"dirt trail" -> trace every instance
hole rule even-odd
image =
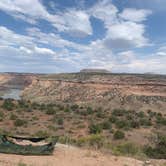
[[[0,166],[19,166],[19,163],[23,163],[27,166],[143,166],[145,162],[134,159],[126,157],[119,157],[103,154],[99,152],[92,150],[87,150],[74,147],[65,145],[57,144],[56,147],[54,154],[51,156],[28,156],[14,155],[0,154]],[[159,160],[161,161],[151,161],[151,166],[159,166],[164,165],[165,161],[163,160]]]

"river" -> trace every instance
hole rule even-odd
[[[3,99],[10,99],[8,98],[12,99],[19,100],[22,98],[20,97],[22,90],[20,89],[11,89],[7,91],[1,96]]]

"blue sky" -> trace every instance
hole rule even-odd
[[[77,72],[81,69],[86,68],[97,68],[106,69],[115,72],[144,73],[149,72],[166,74],[166,14],[166,0],[78,0],[0,0],[0,72],[27,72],[48,73],[71,72]]]

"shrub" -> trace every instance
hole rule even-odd
[[[47,115],[52,115],[56,114],[56,112],[53,108],[49,108],[46,112]]]
[[[0,121],[3,121],[4,115],[4,113],[2,112],[0,112]]]
[[[123,120],[117,120],[115,123],[116,127],[120,129],[124,128],[128,129],[130,127],[128,122]]]
[[[166,159],[166,136],[162,135],[158,135],[157,137],[157,141],[155,143],[155,147],[147,146],[144,147],[144,151],[147,156],[151,158],[160,159]]]
[[[62,118],[58,118],[57,121],[58,126],[59,125],[63,125],[64,123],[64,122]]]
[[[10,116],[10,120],[16,120],[17,118],[17,116],[16,115],[12,113]]]
[[[37,109],[40,108],[40,105],[34,102],[31,104],[31,106],[33,109]]]
[[[107,121],[105,121],[102,123],[102,127],[103,129],[107,129],[111,130],[112,128],[111,122]]]
[[[109,121],[112,123],[114,123],[119,120],[116,118],[117,117],[112,115],[109,119]]]
[[[47,128],[50,130],[55,131],[57,131],[57,128],[51,125],[50,124]]]
[[[117,116],[123,116],[126,112],[126,110],[122,109],[114,109],[112,113],[112,115]]]
[[[34,117],[33,115],[32,120],[35,121],[39,120],[39,118],[35,116]]]
[[[70,108],[68,108],[68,107],[64,109],[64,112],[70,112],[71,111]]]
[[[116,139],[121,139],[125,138],[125,136],[124,132],[123,132],[119,130],[118,130],[114,133],[113,138]]]
[[[113,150],[115,154],[128,155],[132,155],[132,156],[137,154],[139,150],[139,148],[135,145],[131,143],[126,143],[118,145],[113,149],[115,150]]]
[[[104,143],[104,139],[103,136],[102,136],[98,134],[93,134],[87,137],[79,138],[80,139],[76,140],[76,144],[79,146],[85,146],[86,145],[94,147],[101,148],[102,147]]]
[[[28,123],[27,122],[27,121],[19,119],[16,119],[14,123],[15,126],[20,127]]]
[[[48,137],[49,135],[50,134],[46,131],[40,130],[37,132],[36,132],[35,136],[40,137]]]
[[[160,125],[166,125],[166,118],[162,117],[161,118],[160,116],[156,118],[156,123]]]
[[[0,112],[0,118],[3,118],[4,116],[4,114],[1,110]]]
[[[4,100],[2,107],[3,108],[9,111],[13,110],[15,106],[11,99],[8,99]]]
[[[101,133],[102,129],[101,125],[97,124],[92,124],[89,126],[89,130],[91,134],[97,134]]]
[[[67,136],[61,136],[60,138],[59,136],[58,142],[62,143],[63,144],[73,144],[77,141],[76,140]]]
[[[71,106],[71,110],[75,111],[80,107],[76,104],[75,104]]]
[[[92,114],[93,113],[93,109],[91,107],[87,107],[87,114]]]
[[[140,123],[137,121],[132,120],[130,123],[130,126],[133,128],[139,128],[140,127]]]
[[[151,126],[152,125],[151,120],[146,118],[142,118],[141,120],[140,118],[140,125],[147,126]]]
[[[96,117],[101,118],[105,118],[105,114],[103,112],[97,111]]]

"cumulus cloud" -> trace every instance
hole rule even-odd
[[[113,25],[108,29],[107,36],[105,42],[108,47],[118,49],[118,48],[123,49],[133,47],[140,47],[144,46],[148,44],[148,39],[145,38],[144,35],[145,28],[143,24],[138,24],[134,22],[128,21],[124,22],[121,22]]]
[[[109,29],[111,25],[118,22],[117,16],[118,10],[109,0],[101,0],[103,1],[98,1],[98,3],[97,3],[92,7],[90,8],[88,12],[91,13],[89,14],[103,21],[107,29]]]
[[[118,9],[111,3],[107,0],[102,0],[104,1],[100,1],[92,7],[89,11],[91,15],[103,21],[106,29],[107,30],[105,39],[103,39],[106,46],[111,49],[127,49],[135,47],[142,47],[147,45],[148,43],[148,39],[144,36],[145,32],[145,27],[142,21],[146,20],[148,15],[152,14],[150,10],[140,9],[128,9],[130,8],[124,9],[120,14]]]
[[[152,12],[149,10],[141,9],[137,10],[139,9],[129,8],[125,8],[127,9],[124,9],[122,13],[119,14],[120,18],[124,19],[125,20],[136,22],[141,22],[146,20],[148,15],[150,15]]]

